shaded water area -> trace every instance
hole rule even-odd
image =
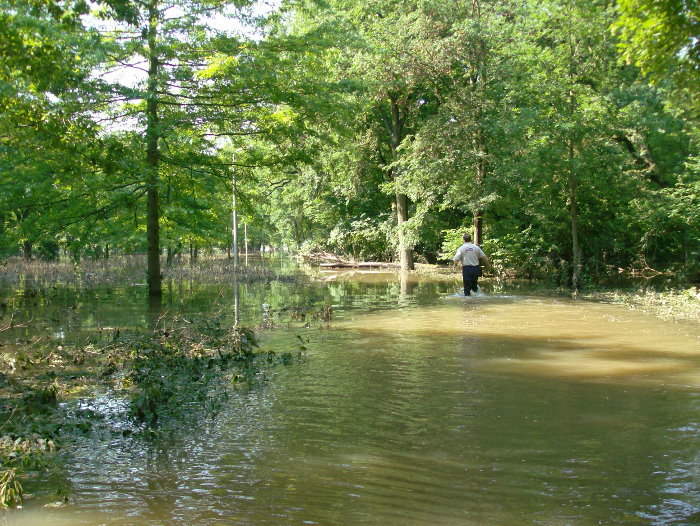
[[[184,314],[224,311],[231,320],[236,296],[243,324],[275,326],[261,331],[262,350],[306,349],[307,360],[271,371],[267,382],[229,398],[221,412],[152,438],[98,432],[70,444],[66,469],[73,489],[69,505],[56,509],[27,509],[13,514],[10,524],[132,525],[209,524],[275,525],[280,524],[508,524],[700,524],[700,327],[695,323],[669,322],[619,306],[516,293],[484,284],[485,297],[455,298],[459,283],[377,273],[325,273],[297,283],[256,283],[211,286],[179,284],[165,297],[164,308]],[[96,326],[115,327],[150,323],[141,288],[54,290],[51,298],[24,297],[27,306],[34,300],[33,317],[58,335]],[[281,322],[280,312],[292,305],[333,306],[334,318],[328,325]],[[61,321],[53,311],[68,308],[71,318]]]

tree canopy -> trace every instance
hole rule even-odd
[[[162,266],[184,251],[230,250],[232,191],[252,243],[305,251],[325,250],[361,259],[391,260],[410,270],[415,262],[439,262],[455,249],[463,232],[470,229],[503,274],[546,278],[576,287],[628,269],[679,272],[692,280],[700,270],[699,89],[698,7],[696,2],[571,0],[410,1],[286,0],[272,7],[252,2],[191,0],[105,1],[92,4],[69,0],[0,0],[0,189],[0,249],[6,257],[105,257],[117,253],[147,253],[150,294],[159,295]]]

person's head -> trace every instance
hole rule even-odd
[[[470,234],[468,233],[466,233],[463,235],[463,239],[465,243],[468,243],[472,241],[472,238]]]

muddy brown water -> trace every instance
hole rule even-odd
[[[278,525],[324,524],[483,525],[693,524],[700,523],[700,328],[697,323],[670,322],[620,306],[493,290],[485,283],[486,296],[467,299],[452,296],[460,287],[455,281],[402,281],[392,274],[327,273],[307,283],[240,285],[238,299],[244,323],[291,304],[334,305],[334,320],[329,324],[284,324],[262,335],[263,349],[282,351],[306,346],[308,360],[291,366],[275,368],[262,386],[232,396],[215,418],[206,418],[155,439],[106,433],[90,435],[71,444],[66,468],[73,491],[69,504],[59,508],[28,507],[9,516],[10,524],[130,525],[211,524]],[[148,318],[138,289],[75,294],[73,329],[95,324],[144,323]],[[168,308],[190,313],[233,308],[233,289],[190,289],[172,295]]]

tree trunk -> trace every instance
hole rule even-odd
[[[567,178],[568,194],[572,240],[572,287],[576,292],[580,289],[582,269],[582,262],[578,232],[578,213],[576,197],[576,190],[577,184],[575,168],[575,149],[574,136],[568,137],[568,163]],[[569,69],[568,73],[569,77],[569,122],[573,124],[576,108],[576,97],[574,88],[576,80],[575,59],[576,54],[573,36],[573,31],[571,26],[573,18],[571,11],[572,7],[571,3],[568,4],[569,14],[568,20],[569,42]]]
[[[237,327],[240,321],[240,293],[238,280],[236,274],[234,274],[234,291],[233,289],[234,297],[234,328]]]
[[[487,69],[488,51],[483,38],[478,38],[476,42],[476,53],[474,57],[472,66],[477,74],[470,75],[469,84],[475,105],[474,112],[474,117],[476,124],[476,130],[472,137],[472,142],[476,159],[476,170],[473,194],[476,203],[472,211],[473,215],[473,242],[480,246],[483,242],[483,220],[484,212],[479,202],[484,196],[484,184],[487,173],[487,153],[486,140],[482,126],[485,121],[483,102],[485,86],[482,72]],[[481,6],[479,0],[472,0],[472,15],[477,19],[481,19]]]
[[[402,270],[414,270],[413,251],[406,246],[404,227],[406,222],[408,221],[408,197],[404,194],[396,193],[396,202],[398,229],[399,254],[400,266]]]
[[[578,214],[576,196],[576,187],[577,183],[574,170],[574,146],[573,141],[569,141],[569,167],[567,180],[568,182],[568,192],[572,240],[572,251],[573,261],[572,285],[575,291],[580,290],[582,267],[582,260],[579,242],[578,227]]]
[[[475,196],[479,199],[482,195],[482,190],[486,169],[485,162],[482,156],[485,155],[485,147],[483,143],[483,137],[479,131],[477,140],[478,146],[477,171],[475,185]],[[480,246],[483,241],[483,210],[478,206],[473,209],[473,225],[474,243]]]
[[[149,6],[149,19],[148,36],[149,58],[148,85],[146,107],[146,125],[147,175],[146,179],[147,193],[147,276],[149,296],[161,296],[162,292],[160,261],[159,201],[158,193],[159,179],[158,169],[159,162],[158,141],[160,137],[157,94],[158,84],[158,60],[156,46],[158,19],[158,12],[156,0],[153,0]]]
[[[28,261],[32,260],[33,256],[33,245],[31,241],[25,241],[22,246],[23,250],[23,255],[24,259]]]
[[[398,239],[398,246],[399,258],[401,270],[413,270],[414,266],[413,253],[411,248],[406,245],[405,224],[408,220],[408,196],[397,191],[395,196],[396,204]],[[390,96],[391,106],[391,128],[390,139],[392,155],[392,160],[396,161],[398,157],[398,148],[401,142],[403,130],[404,120],[400,114],[400,108],[396,97]],[[396,168],[391,168],[391,179],[395,181],[397,177]]]
[[[235,153],[232,160],[232,209],[232,243],[233,263],[234,269],[238,269],[239,259],[238,236],[238,224],[237,209],[236,192],[237,188],[235,166]]]
[[[473,217],[473,221],[474,243],[480,246],[483,241],[483,218],[481,210],[474,210]]]

